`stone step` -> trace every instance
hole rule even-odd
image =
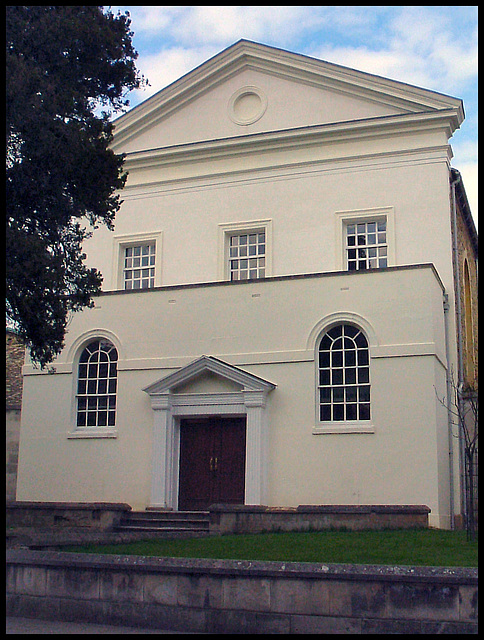
[[[183,520],[187,519],[196,520],[204,520],[209,518],[209,511],[169,511],[150,509],[143,511],[133,511],[129,513],[129,517],[132,517],[148,519],[164,519]]]
[[[202,527],[198,528],[192,527],[181,527],[159,526],[147,526],[139,525],[123,524],[116,527],[116,531],[136,531],[157,532],[161,532],[170,533],[177,532],[190,533],[188,532],[197,533],[203,533],[208,532],[208,527]]]
[[[198,534],[209,533],[209,523],[208,512],[180,512],[147,510],[142,512],[131,512],[125,517],[121,519],[115,530],[119,532],[154,532],[174,534],[178,533],[183,534],[194,533]]]
[[[122,519],[118,526],[125,528],[129,527],[132,528],[155,529],[174,529],[197,530],[208,530],[209,526],[208,520],[207,522],[171,521],[145,521],[141,519]]]

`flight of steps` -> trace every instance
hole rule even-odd
[[[115,530],[120,533],[144,533],[159,537],[191,537],[209,535],[209,512],[203,511],[167,511],[147,510],[145,511],[135,511],[131,512],[121,519]]]

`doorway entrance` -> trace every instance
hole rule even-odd
[[[244,504],[245,490],[246,442],[246,417],[213,416],[190,419],[186,418],[180,420],[180,450],[178,510],[205,510],[213,503]]]

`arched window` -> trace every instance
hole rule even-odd
[[[318,386],[319,402],[319,417],[321,422],[362,421],[369,421],[371,416],[370,411],[370,387],[369,350],[367,338],[360,329],[353,325],[342,323],[329,329],[322,337],[319,348]]]
[[[112,343],[104,339],[98,339],[89,343],[83,350],[79,360],[77,391],[77,427],[115,427],[117,380],[117,364],[118,356],[117,351]]]

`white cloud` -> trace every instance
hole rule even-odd
[[[468,24],[476,22],[474,7],[406,6],[391,7],[379,6],[124,6],[112,8],[130,11],[135,38],[142,36],[150,51],[181,47],[192,60],[191,49],[200,50],[210,46],[222,48],[242,38],[250,39],[288,48],[355,68],[447,93],[454,92],[477,75],[477,30],[470,31]],[[321,47],[314,43],[327,43]]]
[[[185,19],[176,26],[176,34],[185,41],[198,41],[204,43],[229,43],[234,42],[242,38],[266,41],[286,41],[297,30],[301,30],[301,22],[304,18],[308,7],[288,6],[199,6],[190,8],[193,10],[185,15]]]
[[[398,9],[378,31],[385,34],[385,38],[359,38],[367,44],[356,46],[349,43],[343,46],[334,44],[337,39],[332,38],[329,44],[314,49],[310,54],[326,60],[375,74],[449,94],[458,94],[468,82],[477,78],[477,30],[472,31],[471,36],[463,37],[461,31],[455,31],[455,23],[443,7],[406,6],[393,8]]]
[[[474,7],[459,7],[453,8],[434,6],[406,6],[404,7],[390,7],[390,11],[380,15],[374,14],[374,23],[369,26],[374,29],[374,36],[367,33],[365,37],[359,37],[356,41],[366,43],[357,47],[349,45],[341,50],[347,62],[352,50],[356,53],[357,61],[364,70],[394,78],[408,83],[415,84],[449,94],[458,95],[472,82],[477,82],[477,31]],[[338,49],[334,49],[335,54],[340,55]],[[338,42],[337,37],[330,42]]]
[[[312,52],[312,56],[331,62],[380,76],[391,78],[422,86],[428,79],[427,73],[420,66],[418,58],[409,51],[404,57],[398,51],[388,50],[371,50],[366,47],[343,47],[323,46]]]
[[[134,44],[136,49],[138,37],[143,43],[143,54],[137,61],[137,66],[142,74],[147,78],[151,86],[142,91],[133,92],[129,98],[132,106],[149,97],[217,53],[222,49],[242,38],[263,41],[275,41],[281,38],[289,40],[295,31],[300,29],[303,16],[311,7],[284,6],[278,7],[264,6],[121,6],[111,8],[114,10],[129,11],[132,22],[131,27],[135,33]]]
[[[477,31],[472,32],[471,37],[462,38],[462,31],[454,31],[454,24],[451,17],[446,14],[445,10],[439,14],[438,7],[411,6],[403,8],[400,14],[392,21],[391,26],[394,35],[390,46],[393,51],[398,51],[403,57],[409,52],[418,58],[422,67],[424,67],[428,76],[428,85],[433,88],[448,85],[452,91],[477,74]]]
[[[147,36],[158,35],[162,45],[164,34],[171,41],[176,40],[178,44],[197,46],[209,44],[229,44],[242,38],[268,40],[286,40],[293,34],[301,29],[301,20],[306,16],[306,24],[310,24],[312,7],[288,6],[152,6],[116,7],[112,9],[129,10],[135,34]]]
[[[115,13],[118,9],[122,12],[129,11],[132,22],[132,27],[136,34],[142,35],[151,34],[159,34],[171,28],[175,20],[178,20],[189,7],[179,6],[119,6],[111,8]]]
[[[143,75],[148,78],[150,85],[146,90],[133,92],[130,102],[133,105],[149,97],[155,93],[181,77],[217,53],[219,49],[215,47],[186,48],[178,46],[162,50],[156,54],[143,56],[137,65]]]
[[[132,92],[130,102],[132,106],[147,98],[219,52],[225,47],[242,38],[263,41],[289,40],[296,31],[300,30],[305,14],[308,22],[311,7],[285,6],[278,7],[266,6],[198,6],[168,7],[150,6],[128,7],[123,6],[112,9],[129,10],[135,35],[134,43],[136,48],[136,36],[143,38],[144,52],[137,62],[137,66],[142,74],[149,80],[151,86],[143,91]],[[146,53],[147,50],[154,50],[152,54]]]

